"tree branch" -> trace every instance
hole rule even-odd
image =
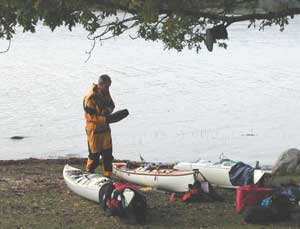
[[[9,39],[9,43],[7,49],[3,51],[0,51],[0,55],[1,54],[8,52],[10,48],[11,44],[11,39]]]

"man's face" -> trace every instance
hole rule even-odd
[[[110,91],[109,90],[111,83],[107,82],[108,83],[104,83],[98,84],[98,87],[102,93],[103,94],[105,95],[106,94]]]

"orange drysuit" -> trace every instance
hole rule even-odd
[[[83,105],[85,113],[84,116],[86,120],[86,131],[89,151],[89,155],[86,166],[86,170],[89,172],[94,172],[95,168],[99,165],[99,158],[101,154],[104,168],[104,175],[108,177],[112,169],[112,163],[113,159],[112,152],[112,146],[111,131],[109,125],[106,121],[106,115],[112,113],[115,106],[109,92],[105,95],[101,93],[96,84],[94,84],[88,94],[84,98]]]

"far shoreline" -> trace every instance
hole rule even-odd
[[[31,158],[18,159],[0,160],[0,166],[3,165],[16,165],[20,164],[24,165],[29,164],[37,164],[41,163],[52,164],[68,164],[66,163],[74,164],[85,163],[87,159],[86,157],[71,157],[51,158],[35,158],[29,157]],[[120,159],[116,159],[113,161],[120,162],[126,162],[130,160],[128,160]]]

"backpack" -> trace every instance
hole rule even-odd
[[[270,223],[277,221],[276,217],[276,213],[274,212],[272,208],[260,206],[247,206],[244,211],[243,214],[244,221],[247,223],[259,224],[263,224]]]
[[[272,223],[287,220],[289,217],[289,210],[291,206],[291,203],[288,197],[280,193],[273,193],[271,197],[268,198],[268,202],[269,202],[267,207],[263,206],[247,206],[243,214],[243,215],[245,222],[249,223],[258,224]]]
[[[101,187],[99,191],[99,201],[101,208],[109,214],[114,216],[118,216],[130,219],[135,221],[139,223],[145,223],[146,217],[146,208],[147,206],[146,199],[142,193],[134,186],[132,185],[119,182],[111,183],[113,182],[108,182]]]
[[[276,217],[279,221],[286,220],[289,216],[289,210],[291,206],[291,202],[289,198],[285,195],[281,193],[274,193],[271,198],[271,201],[270,208],[272,208],[276,215]]]

